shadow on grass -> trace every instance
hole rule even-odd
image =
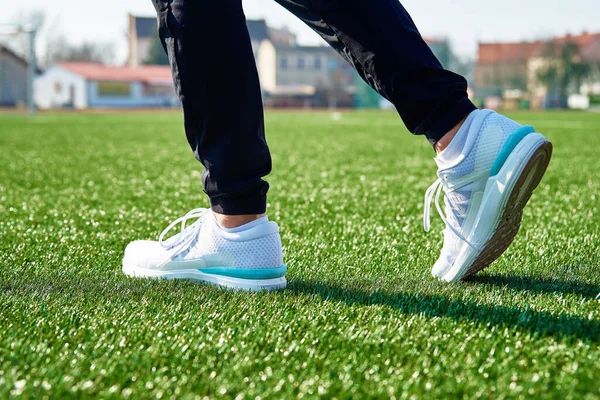
[[[590,299],[596,299],[600,294],[600,286],[580,283],[575,281],[556,280],[546,279],[538,279],[524,276],[512,275],[477,275],[468,279],[468,283],[484,284],[505,287],[510,289],[534,293],[548,293],[575,294]]]
[[[315,295],[324,301],[363,306],[381,305],[407,315],[421,315],[428,318],[449,318],[458,322],[472,322],[483,326],[501,328],[515,328],[536,335],[580,340],[596,343],[600,342],[600,321],[597,316],[572,315],[533,310],[525,304],[521,307],[479,304],[476,300],[454,299],[442,294],[426,294],[387,290],[368,291],[359,285],[341,286],[330,283],[294,279],[289,281],[287,289],[280,293],[281,299],[277,300],[278,295],[274,293],[268,294],[272,301],[285,301],[285,297],[297,295]],[[97,280],[93,281],[86,277],[63,277],[57,280],[43,281],[0,282],[0,299],[5,295],[11,297],[19,296],[36,297],[44,302],[57,297],[67,297],[71,303],[81,302],[92,305],[100,301],[104,302],[117,300],[138,302],[144,299],[160,298],[163,302],[197,302],[199,292],[191,289],[193,285],[181,282],[161,282],[146,280]],[[525,277],[489,275],[470,279],[471,284],[488,284],[508,287],[518,290],[526,290],[538,293],[577,293],[593,302],[599,287],[572,282],[541,280]],[[219,301],[228,301],[228,296],[246,296],[246,293],[237,293],[222,289],[211,294],[226,296],[219,297]]]
[[[479,304],[474,301],[468,301],[450,298],[443,295],[430,295],[400,292],[394,293],[381,291],[369,292],[358,289],[341,287],[324,283],[294,280],[290,282],[287,290],[293,293],[298,293],[318,295],[325,301],[341,302],[347,305],[381,305],[386,306],[408,315],[422,315],[429,318],[450,318],[456,321],[473,322],[490,327],[504,327],[521,329],[536,335],[578,339],[593,342],[600,342],[600,321],[579,316],[560,314],[523,308],[504,306],[492,306]]]

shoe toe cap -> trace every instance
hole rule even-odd
[[[158,265],[164,260],[166,256],[165,251],[158,242],[142,240],[138,240],[130,243],[127,246],[124,253],[123,265],[129,267],[149,269],[155,268]]]
[[[431,272],[434,277],[441,279],[451,268],[453,264],[455,257],[451,255],[447,254],[441,254],[439,258],[434,265]]]

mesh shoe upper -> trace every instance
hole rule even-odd
[[[220,227],[211,211],[204,210],[200,213],[193,213],[194,209],[191,213],[179,219],[169,226],[157,241],[135,241],[129,244],[125,251],[125,258],[134,262],[139,268],[154,269],[167,269],[207,268],[214,267],[263,269],[272,268],[277,268],[283,265],[282,247],[277,224],[266,219],[259,221],[248,229],[232,232]],[[163,236],[173,227],[178,225],[183,220],[181,231],[170,238],[163,240]],[[184,226],[188,217],[197,219],[192,225]]]

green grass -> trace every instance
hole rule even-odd
[[[517,121],[531,123],[553,141],[556,150],[547,174],[524,213],[523,226],[512,247],[494,265],[466,283],[444,284],[429,276],[440,247],[442,222],[437,217],[430,235],[422,232],[422,195],[436,176],[432,150],[423,138],[410,136],[393,112],[345,113],[338,122],[327,113],[267,113],[266,117],[268,139],[273,154],[269,214],[281,227],[289,284],[285,291],[270,293],[242,293],[186,282],[132,280],[121,274],[122,251],[130,240],[156,237],[169,221],[196,207],[208,205],[201,189],[201,169],[187,146],[179,113],[91,115],[0,116],[0,397],[17,394],[38,398],[45,396],[216,397],[265,398],[296,397],[495,398],[600,398],[600,208],[600,117],[596,114],[565,113],[513,114]]]

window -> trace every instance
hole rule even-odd
[[[54,83],[54,87],[55,93],[60,94],[62,90],[61,83],[57,81]]]
[[[144,96],[151,97],[175,97],[174,87],[170,85],[154,85],[144,84],[143,89]]]
[[[322,63],[321,58],[320,56],[316,56],[314,62],[314,67],[316,70],[320,70],[322,67]]]
[[[337,69],[337,62],[335,58],[329,58],[328,65],[329,70],[332,71],[336,69]]]
[[[129,97],[131,92],[131,84],[127,82],[117,82],[105,81],[101,81],[97,83],[98,96],[123,97]]]
[[[281,57],[280,62],[280,68],[283,70],[287,69],[288,65],[288,61],[286,57]]]
[[[299,56],[298,61],[298,66],[297,64],[298,69],[303,70],[305,67],[305,60],[303,56]]]

